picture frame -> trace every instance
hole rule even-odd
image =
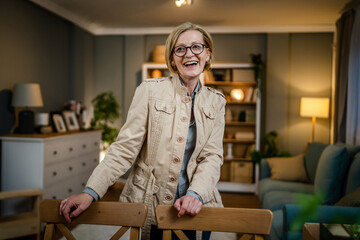
[[[79,125],[76,115],[74,111],[63,111],[63,114],[67,128],[70,131],[80,130]]]
[[[67,130],[65,125],[64,120],[61,114],[54,114],[53,113],[52,118],[54,125],[56,131],[59,132],[66,132]]]

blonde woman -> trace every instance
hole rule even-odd
[[[200,75],[205,69],[209,69],[213,58],[213,43],[210,34],[200,26],[190,23],[184,23],[173,30],[166,42],[165,56],[168,68],[173,73],[170,77],[146,80],[137,88],[125,123],[105,158],[96,168],[91,176],[83,193],[72,196],[62,201],[60,208],[60,212],[68,222],[86,209],[92,201],[102,197],[110,186],[132,166],[134,166],[128,178],[120,198],[121,202],[142,202],[148,205],[149,211],[142,234],[142,239],[161,239],[161,231],[156,228],[155,207],[159,204],[172,204],[178,211],[179,218],[184,214],[193,215],[198,214],[203,206],[222,206],[221,198],[216,186],[220,176],[220,168],[223,162],[223,146],[222,142],[224,131],[225,97],[221,93],[209,87],[203,86],[199,79]],[[195,239],[195,232],[186,232],[190,239]],[[210,233],[205,233],[202,239],[209,239]]]

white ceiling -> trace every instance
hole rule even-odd
[[[175,26],[187,20],[204,26],[211,32],[221,32],[225,33],[236,32],[294,32],[333,31],[341,10],[349,0],[194,0],[194,5],[177,8],[173,0],[29,0],[76,24],[90,32],[97,35],[114,34],[146,34],[167,33]]]

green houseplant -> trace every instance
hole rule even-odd
[[[106,151],[112,142],[114,142],[117,136],[119,130],[111,126],[114,122],[114,121],[118,119],[120,115],[119,112],[119,105],[116,100],[112,92],[104,92],[96,96],[92,101],[94,107],[94,111],[93,118],[90,124],[91,129],[99,129],[103,130],[102,133],[102,151]]]

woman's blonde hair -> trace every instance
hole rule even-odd
[[[200,26],[189,22],[187,22],[178,26],[171,32],[166,41],[165,48],[165,57],[167,66],[171,72],[176,73],[178,73],[177,67],[172,65],[173,59],[173,49],[178,38],[180,34],[189,30],[196,30],[200,32],[202,34],[204,42],[205,47],[208,48],[210,55],[209,61],[206,62],[204,70],[209,70],[212,63],[214,59],[213,54],[213,41],[209,33],[204,29]]]

